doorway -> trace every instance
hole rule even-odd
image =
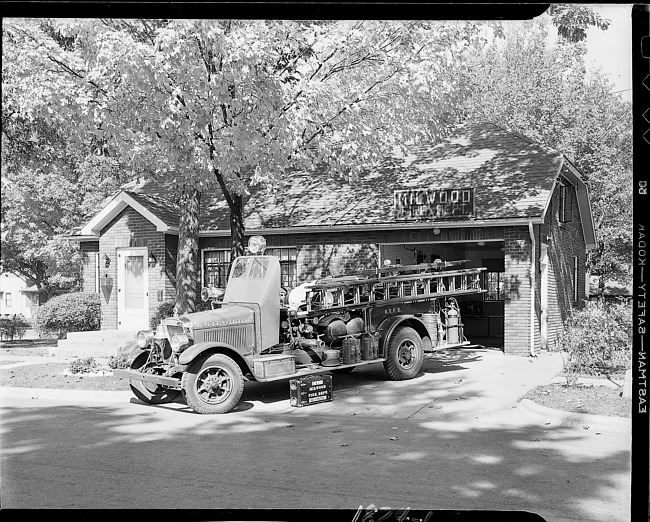
[[[148,328],[149,317],[148,302],[148,281],[147,248],[118,249],[118,274],[118,330],[138,330]]]

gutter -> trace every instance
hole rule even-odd
[[[530,322],[530,349],[529,355],[532,357],[538,357],[535,353],[534,339],[535,313],[535,300],[536,278],[536,246],[533,226],[533,222],[529,220],[528,225],[531,242],[531,256],[532,260],[531,267],[531,299]]]

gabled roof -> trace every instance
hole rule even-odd
[[[575,186],[587,245],[595,247],[595,236],[587,191],[579,172],[559,152],[542,146],[493,123],[459,125],[450,136],[437,145],[413,147],[407,156],[397,154],[389,155],[380,167],[364,172],[352,183],[328,173],[323,167],[308,171],[287,173],[280,186],[272,191],[261,187],[253,187],[245,205],[244,224],[247,231],[266,233],[329,229],[390,228],[442,226],[446,227],[499,225],[532,222],[541,223],[548,208],[550,198],[561,173]],[[160,232],[177,233],[179,211],[171,185],[159,182],[149,182],[127,186],[83,228],[82,235],[95,235],[128,204],[157,226]],[[442,189],[447,188],[474,188],[475,212],[474,217],[449,220],[422,220],[418,222],[397,222],[394,217],[394,191],[408,189]],[[229,234],[229,210],[219,188],[202,197],[201,236]]]

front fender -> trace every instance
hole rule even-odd
[[[124,357],[128,361],[129,365],[142,353],[147,351],[141,347],[134,341],[122,347],[118,348],[118,356]]]
[[[194,344],[181,353],[179,357],[179,363],[183,365],[187,365],[203,352],[207,350],[215,348],[220,349],[224,349],[228,351],[237,352],[232,346],[223,343],[215,342],[203,342],[201,343]]]

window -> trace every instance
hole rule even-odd
[[[568,185],[560,185],[560,198],[559,217],[559,221],[562,223],[570,222],[572,219],[572,187]]]
[[[487,291],[485,294],[485,301],[499,301],[504,300],[505,278],[505,272],[485,272],[485,278],[484,287]]]
[[[505,294],[505,267],[503,259],[482,259],[482,265],[487,269],[483,274],[483,287],[486,291],[485,296],[485,301],[500,301],[504,300]]]
[[[281,285],[286,289],[291,289],[297,286],[297,248],[267,248],[265,254],[272,255],[278,257],[280,261],[281,271]]]
[[[12,293],[9,292],[5,294],[5,306],[9,308],[12,307]]]
[[[230,270],[230,250],[207,250],[203,252],[203,287],[216,287],[225,288]]]

